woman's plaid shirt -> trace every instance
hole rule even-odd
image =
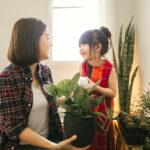
[[[19,141],[18,137],[19,135],[28,125],[27,125],[29,114],[31,110],[33,102],[33,96],[31,88],[31,84],[33,79],[32,76],[31,70],[27,67],[19,66],[14,64],[10,64],[7,68],[6,67],[0,75],[0,150],[13,150],[18,145]],[[64,135],[62,129],[61,124],[57,110],[55,100],[52,96],[47,94],[43,89],[43,85],[48,81],[52,81],[51,73],[50,68],[46,66],[41,64],[38,64],[36,70],[36,74],[39,80],[43,93],[45,96],[49,104],[49,136],[48,140],[58,140],[60,141],[64,139]]]

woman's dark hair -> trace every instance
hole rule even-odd
[[[46,26],[41,20],[34,18],[22,18],[15,23],[13,29],[10,43],[8,53],[8,59],[12,62],[14,63],[22,66],[31,65],[39,62],[39,40],[41,36],[46,28]]]
[[[101,57],[102,56],[108,52],[109,46],[109,39],[110,41],[110,47],[111,45],[111,34],[109,30],[107,30],[109,29],[105,27],[101,27],[98,31],[98,29],[90,30],[85,31],[80,37],[79,42],[79,47],[82,44],[88,44],[90,46],[90,50],[91,50],[91,46],[92,47],[99,43],[102,45],[101,53]]]

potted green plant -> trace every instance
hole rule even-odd
[[[92,89],[99,83],[99,81],[90,89],[88,90],[78,85],[78,82],[80,77],[80,73],[77,73],[71,80],[69,79],[65,79],[61,81],[56,85],[52,84],[54,83],[48,82],[44,87],[45,91],[50,94],[56,97],[56,99],[62,96],[66,96],[66,101],[59,106],[65,109],[64,125],[64,129],[66,138],[68,138],[75,134],[78,136],[77,140],[72,143],[74,145],[78,147],[83,147],[91,143],[92,140],[94,136],[95,120],[95,116],[100,116],[106,118],[109,122],[108,126],[106,125],[106,121],[100,124],[98,124],[101,129],[107,132],[109,128],[110,122],[112,118],[113,114],[113,110],[109,109],[107,109],[107,116],[100,112],[90,112],[91,108],[102,103],[103,103],[105,95],[100,96],[95,98],[91,93]],[[74,92],[73,97],[69,97],[73,91]]]
[[[150,137],[146,137],[145,140],[145,142],[143,146],[143,150],[149,150],[150,148]]]
[[[127,123],[125,129],[127,133],[131,133],[132,134],[136,133],[137,127],[137,125],[132,121],[131,121]]]
[[[131,115],[132,120],[137,124],[138,127],[139,125],[142,120],[142,118],[141,117],[137,115],[133,115],[132,117]]]
[[[134,25],[132,25],[132,18],[126,30],[124,40],[123,42],[122,29],[122,27],[121,26],[120,33],[118,47],[118,51],[117,56],[118,54],[118,61],[115,54],[114,49],[113,50],[113,62],[117,72],[118,80],[118,86],[119,102],[120,110],[125,112],[130,113],[131,96],[132,92],[133,83],[136,76],[137,70],[138,70],[138,66],[135,68],[133,73],[132,76],[131,75],[131,71],[133,62],[134,54],[134,50],[135,34]],[[129,78],[131,77],[131,79]]]
[[[132,111],[136,114],[134,118],[132,119],[136,119],[139,120],[139,119],[141,120],[138,122],[143,121],[147,122],[150,126],[150,89],[146,89],[148,90],[141,90],[139,94],[135,97],[132,103]],[[149,85],[150,87],[150,82]],[[138,119],[137,117],[138,115]]]
[[[149,126],[147,122],[142,121],[141,123],[140,121],[139,127],[141,135],[142,134],[147,134],[149,130]]]

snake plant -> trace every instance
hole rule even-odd
[[[131,77],[131,72],[134,56],[134,51],[135,35],[135,31],[133,23],[132,25],[133,16],[126,30],[124,40],[123,39],[122,32],[123,26],[121,26],[119,38],[118,51],[117,56],[118,54],[118,59],[117,59],[113,47],[113,62],[117,72],[118,80],[118,88],[119,100],[120,110],[125,112],[130,113],[130,111],[131,97],[134,80],[136,76],[138,68],[138,66],[135,68],[133,73]]]
[[[100,123],[102,124],[98,124],[102,130],[107,131],[108,131],[109,127],[113,114],[114,111],[110,109],[107,109],[106,111],[107,115],[102,114],[104,113],[98,112],[92,112],[90,111],[94,106],[102,104],[104,101],[104,99],[105,95],[104,95],[97,97],[96,97],[92,94],[91,93],[92,89],[101,81],[98,81],[92,88],[88,90],[78,85],[78,81],[80,76],[80,73],[78,73],[74,75],[74,76],[71,80],[69,79],[65,79],[61,81],[56,85],[50,82],[47,82],[44,86],[45,91],[49,94],[56,97],[56,99],[62,96],[64,96],[66,97],[66,101],[64,103],[60,104],[60,107],[64,108],[66,110],[65,114],[71,116],[81,118],[90,118],[94,117],[99,116],[106,118],[109,122],[109,125],[105,125],[107,124],[107,121],[103,122]],[[73,97],[70,97],[70,96],[73,91],[74,91]]]

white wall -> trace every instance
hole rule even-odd
[[[139,53],[139,57],[140,71],[140,75],[142,83],[142,88],[144,88],[146,90],[148,87],[148,83],[150,83],[150,0],[136,0],[136,19],[137,37],[137,46]]]
[[[123,28],[124,30],[127,26],[132,16],[135,15],[135,4],[136,0],[115,0],[115,6],[116,14],[115,12],[116,24],[116,29],[117,33],[116,31],[117,37],[116,36],[117,40],[119,36],[119,31],[122,24],[123,24]]]
[[[0,71],[2,70],[4,66],[5,66],[9,63],[7,59],[7,53],[9,45],[12,28],[15,22],[19,19],[23,17],[36,17],[42,19],[47,25],[48,23],[48,27],[50,27],[49,22],[49,0],[0,0]]]

